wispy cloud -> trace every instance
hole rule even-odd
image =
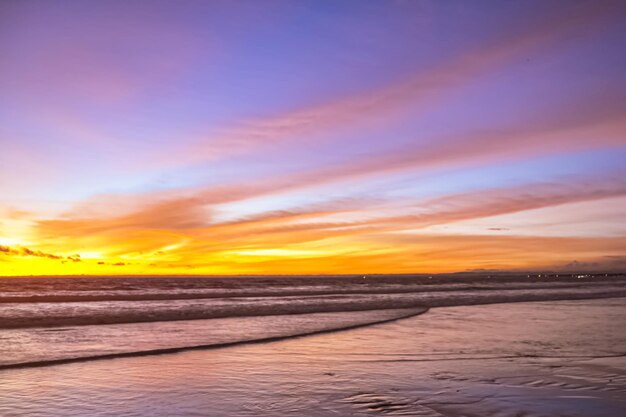
[[[502,34],[496,41],[489,41],[478,47],[438,63],[427,69],[377,89],[360,94],[341,98],[318,105],[306,107],[263,119],[242,122],[240,126],[198,141],[190,148],[181,154],[172,153],[171,149],[161,162],[182,161],[186,163],[230,155],[234,153],[247,152],[268,145],[300,140],[308,135],[344,128],[351,128],[376,123],[380,124],[389,117],[411,108],[411,117],[416,117],[415,106],[430,108],[442,98],[460,87],[504,66],[526,58],[530,55],[558,45],[558,41],[567,39],[580,31],[584,32],[612,17],[612,13],[621,6],[618,2],[606,1],[586,4],[579,4],[555,11],[553,15],[545,16]]]
[[[611,98],[589,99],[574,104],[569,108],[560,110],[549,118],[540,117],[506,129],[476,131],[394,149],[387,152],[363,156],[344,163],[297,172],[287,176],[280,175],[251,179],[244,182],[198,189],[180,190],[183,201],[188,199],[187,194],[193,195],[193,200],[206,205],[222,204],[266,195],[300,190],[343,181],[366,180],[373,177],[404,171],[423,173],[449,168],[478,166],[525,158],[535,154],[547,154],[566,151],[572,152],[587,148],[619,146],[626,145],[626,123],[621,116],[626,109],[619,95]]]
[[[419,237],[429,226],[450,224],[471,219],[480,219],[517,212],[626,195],[626,182],[620,177],[600,177],[595,179],[569,178],[561,182],[527,184],[522,186],[483,190],[417,201],[408,201],[398,207],[396,203],[388,207],[401,214],[380,215],[378,210],[387,211],[385,201],[340,201],[292,210],[269,211],[237,220],[216,222],[198,214],[207,210],[201,199],[189,199],[151,204],[135,212],[118,217],[40,221],[35,228],[42,242],[59,242],[63,245],[74,244],[124,259],[131,259],[158,262],[160,258],[190,265],[204,265],[207,259],[229,257],[228,253],[237,253],[239,257],[259,251],[263,255],[281,253],[316,253],[316,257],[336,257],[337,246],[346,250],[359,252],[362,245],[370,246],[371,256],[375,257],[375,247],[382,248],[401,239],[397,233],[409,233]],[[267,248],[284,248],[271,251]]]

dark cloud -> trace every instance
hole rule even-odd
[[[626,271],[626,256],[605,256],[605,257],[592,261],[582,261],[574,260],[568,263],[561,268],[563,271],[580,272],[622,272]]]
[[[58,260],[64,259],[64,257],[44,252],[38,250],[34,250],[24,247],[19,247],[13,248],[6,246],[0,246],[0,252],[6,255],[17,256],[25,256],[42,257],[51,259]]]

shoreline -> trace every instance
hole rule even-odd
[[[621,331],[626,321],[626,298],[613,298],[600,300],[574,300],[433,308],[425,316],[409,317],[384,324],[286,339],[276,343],[249,343],[222,349],[197,349],[170,355],[139,356],[68,364],[58,369],[48,366],[3,370],[0,394],[0,415],[124,415],[130,417],[157,415],[216,415],[241,417],[267,415],[278,417],[302,416],[319,417],[380,414],[450,417],[487,415],[542,417],[549,415],[566,415],[570,417],[620,417],[626,402],[626,335]],[[112,403],[111,398],[125,398],[124,403]]]
[[[429,308],[423,307],[414,307],[400,310],[410,310],[410,312],[391,318],[345,326],[344,327],[320,330],[291,335],[267,337],[263,338],[230,342],[199,345],[158,349],[142,351],[127,352],[61,359],[0,365],[0,373],[4,370],[49,366],[91,361],[144,356],[161,355],[188,351],[199,350],[219,349],[243,345],[269,343],[284,340],[344,331],[382,324],[404,319],[424,314],[429,311]],[[316,313],[302,313],[305,314],[318,314]]]
[[[23,362],[11,364],[0,364],[0,371],[14,369],[59,365],[71,363],[131,357],[159,355],[189,351],[218,349],[250,344],[260,344],[329,333],[333,333],[397,321],[424,314],[431,310],[454,307],[464,307],[498,305],[506,305],[522,303],[543,303],[551,301],[577,301],[626,298],[626,295],[613,295],[611,296],[549,299],[494,301],[480,302],[472,304],[455,304],[432,306],[415,306],[404,308],[392,308],[361,310],[319,311],[314,312],[279,314],[269,314],[264,316],[313,316],[328,313],[359,312],[387,312],[396,311],[400,312],[407,311],[407,314],[401,314],[396,317],[377,320],[334,328],[280,336],[275,336],[221,343],[212,343],[189,346],[185,346],[106,354],[29,362]],[[144,322],[131,322],[115,323],[110,325],[128,325],[145,323],[156,324],[174,321],[197,322],[233,318],[250,317],[248,316],[229,316],[225,317],[213,317],[205,319],[156,321]],[[64,326],[42,326],[38,328],[58,327],[62,330]],[[107,326],[107,324],[99,324],[94,327]],[[73,325],[68,327],[80,327],[83,325]],[[25,331],[33,327],[23,327]],[[517,358],[520,356],[514,356],[510,358]]]

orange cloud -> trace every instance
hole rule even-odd
[[[176,199],[152,202],[143,207],[138,211],[118,216],[110,216],[106,217],[65,220],[46,220],[38,222],[38,230],[43,237],[52,238],[64,229],[73,236],[107,233],[114,231],[125,231],[159,229],[177,230],[204,226],[208,220],[208,215],[202,207],[203,200],[199,198],[181,198]]]
[[[373,272],[449,271],[477,268],[515,268],[562,265],[573,258],[588,262],[600,256],[623,256],[624,244],[618,238],[561,238],[506,236],[431,235],[426,231],[428,227],[542,208],[626,195],[626,182],[622,177],[586,179],[569,178],[561,183],[543,183],[454,195],[387,206],[383,200],[338,201],[295,210],[272,211],[229,222],[211,222],[202,214],[206,209],[204,199],[192,198],[152,203],[130,214],[109,217],[39,221],[35,231],[40,237],[41,246],[67,252],[100,253],[97,257],[68,256],[61,259],[82,263],[86,271],[101,267],[108,273],[117,273],[107,268],[116,267],[122,273],[168,272],[185,273],[191,268],[198,273],[295,273],[368,271]],[[20,250],[22,256],[50,255],[43,252]],[[16,250],[2,246],[4,252]],[[389,210],[401,213],[384,215]]]

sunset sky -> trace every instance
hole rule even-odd
[[[0,2],[0,275],[105,274],[249,274],[443,272],[478,270],[625,270],[626,261],[626,3],[622,1],[189,1],[23,1]]]

